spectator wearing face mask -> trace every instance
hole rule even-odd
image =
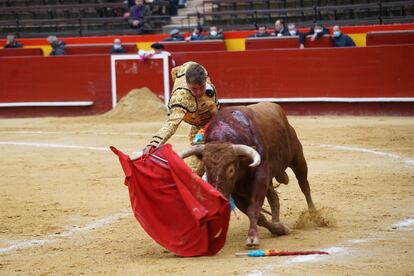
[[[211,40],[218,39],[222,39],[220,40],[224,39],[224,36],[221,30],[219,31],[218,31],[216,26],[211,26],[209,30],[209,32],[206,38],[207,39]]]
[[[342,33],[340,27],[337,25],[336,24],[333,28],[333,41],[334,47],[345,47],[356,46],[356,45],[352,39],[352,38],[347,35]]]
[[[123,54],[128,52],[123,48],[123,47],[120,39],[116,38],[114,41],[114,43],[112,48],[110,52],[112,54]]]
[[[299,36],[301,34],[296,28],[295,24],[293,23],[289,23],[288,26],[288,31],[290,36]]]
[[[204,40],[204,35],[203,37],[202,32],[203,30],[201,26],[198,26],[194,28],[192,33],[191,36],[187,37],[186,40]]]
[[[315,23],[313,27],[311,27],[309,32],[304,33],[301,35],[299,35],[299,38],[300,48],[304,48],[304,46],[305,40],[307,36],[311,36],[310,40],[313,41],[314,41],[319,38],[326,34],[330,35],[329,34],[329,30],[326,28],[322,26],[323,25],[317,22],[318,23]]]
[[[275,27],[274,32],[270,35],[279,37],[284,36],[288,36],[290,35],[286,26],[283,19],[279,19],[275,21]]]

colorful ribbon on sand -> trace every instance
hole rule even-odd
[[[303,255],[310,255],[315,254],[326,255],[330,253],[323,251],[297,251],[267,250],[250,250],[247,252],[235,253],[236,256],[260,257],[269,256],[282,256]]]

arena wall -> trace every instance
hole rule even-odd
[[[219,92],[219,96],[224,104],[236,104],[260,101],[270,101],[279,102],[293,114],[338,113],[359,114],[395,114],[400,115],[413,114],[414,81],[410,80],[411,70],[414,64],[413,45],[374,46],[336,49],[332,48],[284,49],[269,49],[245,51],[245,38],[254,31],[225,32],[225,51],[183,52],[172,52],[177,65],[189,60],[199,61],[207,67]],[[171,80],[166,80],[172,65],[164,66],[163,62],[154,59],[140,60],[135,54],[111,64],[111,56],[107,54],[69,55],[62,57],[49,57],[39,56],[38,52],[47,55],[50,49],[45,39],[21,39],[26,48],[16,53],[3,50],[5,54],[0,55],[0,116],[4,117],[46,115],[68,115],[95,114],[107,111],[123,96],[133,89],[146,86],[157,94],[163,101],[168,101],[167,85],[171,86]],[[374,31],[390,31],[401,30],[413,34],[414,24],[397,24],[393,25],[361,26],[343,27],[345,33],[351,34],[359,46],[365,46],[367,33]],[[124,43],[135,43],[139,49],[148,49],[152,42],[162,40],[167,34],[143,36],[126,36],[121,38]],[[77,37],[64,39],[67,45],[108,45],[115,37]],[[37,48],[35,56],[15,56],[26,55],[31,48]],[[377,44],[390,39],[383,35],[376,38]],[[5,42],[0,39],[0,45]]]
[[[266,50],[175,53],[174,58],[178,64],[191,60],[200,62],[207,68],[217,88],[221,101],[226,104],[249,103],[259,101],[276,101],[287,107],[292,114],[340,113],[357,114],[392,114],[403,115],[414,114],[414,83],[412,79],[412,70],[414,63],[414,44],[347,48],[323,48]],[[101,113],[112,109],[113,88],[111,84],[111,73],[116,75],[117,100],[134,88],[147,87],[162,98],[165,94],[165,73],[170,70],[158,61],[137,59],[136,55],[129,60],[118,61],[112,69],[109,55],[75,55],[59,57],[0,57],[0,116],[7,117],[34,115],[73,115]]]

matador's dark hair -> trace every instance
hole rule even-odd
[[[186,76],[186,82],[190,84],[194,84],[201,85],[205,83],[207,78],[206,71],[203,66],[199,65],[201,64],[194,63],[190,65],[189,66],[186,71],[185,78]]]

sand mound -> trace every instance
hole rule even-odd
[[[309,212],[308,210],[302,212],[299,217],[294,226],[294,228],[299,229],[318,226],[319,227],[332,227],[336,226],[336,220],[334,217],[334,212],[332,209],[323,207],[325,208],[320,209],[313,212]]]
[[[166,119],[167,113],[167,109],[162,101],[152,92],[148,88],[144,87],[145,88],[131,90],[129,93],[120,100],[115,108],[101,116],[102,118],[119,121],[131,121],[129,120],[138,121],[161,121]]]

